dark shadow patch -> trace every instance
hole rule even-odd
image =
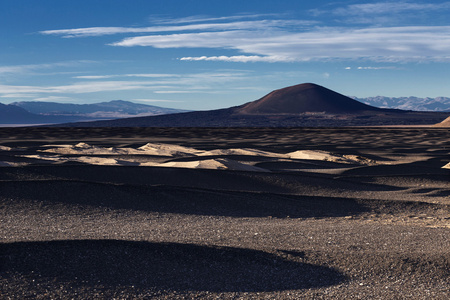
[[[343,274],[331,268],[298,262],[261,251],[237,248],[204,246],[188,244],[140,242],[109,240],[80,240],[66,241],[34,242],[23,242],[0,244],[0,274],[3,280],[11,281],[19,274],[30,283],[29,288],[32,288],[34,281],[50,283],[54,285],[67,284],[74,286],[88,286],[124,287],[131,286],[140,289],[188,291],[237,292],[264,292],[325,287],[338,284],[347,279]]]
[[[421,161],[417,162],[400,164],[392,165],[380,165],[357,168],[346,171],[341,174],[344,176],[397,176],[404,175],[408,176],[417,175],[435,175],[448,176],[450,172],[449,170],[441,168],[442,166],[440,160],[428,160],[426,161]]]
[[[183,162],[198,161],[216,159],[228,159],[238,161],[248,161],[252,162],[259,161],[268,161],[273,160],[279,158],[273,157],[264,156],[250,155],[201,155],[203,156],[198,156],[186,157],[176,158],[167,160],[167,162]]]
[[[276,162],[263,162],[255,164],[255,166],[273,171],[286,171],[293,170],[293,171],[301,169],[334,169],[347,168],[358,167],[361,165],[354,164],[338,163],[319,161],[307,161],[309,162],[301,161],[278,161]]]
[[[60,204],[72,206],[93,207],[147,211],[153,212],[198,215],[227,216],[238,217],[274,217],[283,218],[338,217],[363,213],[371,210],[375,202],[358,200],[346,198],[310,196],[282,195],[278,194],[212,190],[164,186],[137,186],[53,180],[44,181],[0,182],[0,189],[2,193],[0,199],[12,199],[16,202],[24,201],[31,205],[37,205],[42,209]]]

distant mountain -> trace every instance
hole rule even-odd
[[[20,107],[13,105],[6,105],[0,103],[0,124],[36,124],[43,123],[44,117],[37,115],[31,113]]]
[[[192,112],[144,117],[70,124],[64,124],[64,126],[85,127],[275,127],[354,126],[383,125],[435,124],[446,118],[449,114],[436,112],[411,112],[395,109],[385,109],[367,105],[316,84],[306,83],[285,88],[274,91],[258,100],[238,106],[225,109]]]
[[[74,104],[66,103],[44,102],[15,102],[11,104],[20,107],[31,113],[46,116],[73,117],[79,117],[85,120],[90,119],[111,119],[131,117],[155,115],[168,114],[173,113],[186,112],[186,110],[172,109],[149,105],[139,104],[127,101],[119,100],[114,100],[114,101],[91,104]]]
[[[450,111],[450,98],[444,97],[431,98],[405,97],[400,97],[396,98],[390,97],[378,96],[376,97],[360,98],[354,97],[350,97],[352,98],[366,104],[371,105],[382,108],[392,108],[405,110],[422,111]]]

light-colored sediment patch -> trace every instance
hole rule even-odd
[[[341,163],[348,163],[369,164],[375,164],[375,161],[367,158],[355,155],[343,155],[335,154],[330,152],[318,150],[301,150],[289,153],[288,152],[287,156],[292,159],[316,160],[323,161],[327,161]]]
[[[183,168],[204,169],[227,170],[248,171],[265,172],[269,172],[268,170],[261,168],[249,165],[244,164],[233,160],[222,158],[218,158],[219,159],[198,160],[186,162],[170,162],[154,165],[156,164],[151,164],[153,166],[166,167]],[[149,164],[143,163],[142,166],[149,165]]]
[[[168,156],[194,156],[203,152],[194,148],[193,148],[176,145],[157,143],[147,143],[147,144],[138,148],[143,154],[151,155]]]
[[[198,155],[203,156],[225,155],[235,155],[256,156],[271,157],[280,158],[284,158],[288,157],[284,154],[280,154],[271,152],[264,151],[248,148],[234,148],[230,149],[218,149],[204,152]]]
[[[434,125],[432,126],[435,127],[450,127],[450,117],[447,117],[446,119],[441,122]]]
[[[446,169],[450,169],[450,163],[447,163],[447,164],[442,167],[442,168]]]
[[[54,156],[46,155],[20,155],[20,157],[29,158],[38,160],[43,161],[47,161],[57,163],[62,163],[68,161],[69,161],[70,158],[58,156],[59,155],[52,155]]]
[[[54,163],[75,162],[98,165],[114,165],[153,166],[183,168],[215,169],[222,170],[235,170],[265,172],[270,171],[253,165],[255,164],[249,161],[242,162],[226,158],[228,156],[264,157],[275,163],[278,162],[286,162],[294,160],[312,160],[339,163],[345,164],[370,165],[378,164],[376,161],[357,155],[343,155],[321,150],[300,150],[284,154],[265,151],[249,148],[240,148],[218,149],[207,151],[199,150],[194,148],[177,145],[160,143],[148,143],[138,148],[102,147],[91,145],[83,142],[73,145],[46,145],[42,147],[47,148],[38,152],[51,153],[55,155],[26,155],[22,157],[32,158],[41,161],[53,161]],[[225,156],[225,157],[212,159],[201,159],[182,162],[178,161],[164,162],[166,163],[148,161],[143,163],[141,159],[137,159],[126,155],[145,155],[177,158],[178,157],[186,157]],[[115,157],[98,157],[103,155]],[[330,172],[328,167],[326,173]]]
[[[91,156],[70,157],[66,157],[55,155],[56,156],[38,155],[23,155],[20,157],[30,158],[35,159],[41,161],[46,161],[54,163],[77,162],[95,165],[118,165],[116,166],[124,165],[128,165],[133,164],[133,162],[129,162],[125,160],[119,160],[110,158],[106,158]]]
[[[119,163],[118,160],[109,158],[92,157],[88,157],[84,156],[83,157],[79,157],[71,161],[76,161],[89,164],[96,165],[123,165]]]
[[[13,149],[10,147],[0,145],[0,151],[10,151]]]
[[[134,154],[127,150],[131,150],[124,147],[124,149],[111,147],[112,148],[105,148],[91,145],[82,142],[75,145],[46,145],[49,146],[56,146],[56,148],[52,148],[40,151],[43,152],[62,154],[88,155],[104,155],[125,154]],[[135,151],[138,152],[136,149],[130,149]]]
[[[57,147],[44,150],[42,152],[56,153],[61,154],[90,155],[116,155],[139,154],[146,155],[169,156],[177,157],[182,156],[191,156],[202,152],[196,149],[176,145],[153,143],[149,143],[138,148],[139,149],[129,148],[121,148],[111,147],[107,148],[90,145],[86,143],[82,142],[75,145],[47,145],[48,147],[55,146]]]

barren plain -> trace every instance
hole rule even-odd
[[[272,299],[450,299],[450,131],[445,128],[348,128],[0,128],[0,294],[3,299]]]

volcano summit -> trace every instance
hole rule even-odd
[[[216,110],[190,112],[156,116],[120,119],[116,120],[66,124],[62,126],[87,127],[319,127],[360,126],[399,125],[427,125],[437,123],[448,117],[448,113],[432,112],[419,112],[378,108],[365,104],[321,86],[311,83],[306,83],[275,90],[258,100],[234,107]]]
[[[348,97],[318,85],[310,83],[305,83],[273,91],[267,95],[260,99],[246,104],[237,109],[237,113],[242,114],[300,114],[310,112],[321,112],[335,114],[347,114],[374,111],[378,112],[383,110],[378,108],[361,103]]]

